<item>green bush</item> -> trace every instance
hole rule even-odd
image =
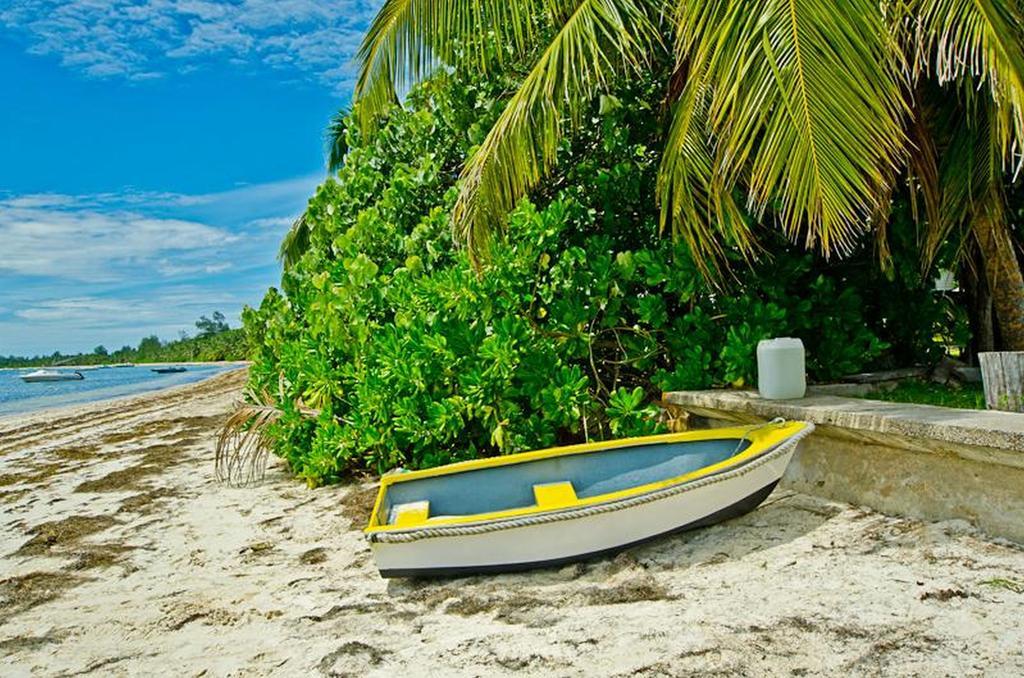
[[[749,267],[737,259],[732,282],[715,289],[703,281],[685,245],[659,236],[653,185],[658,156],[652,147],[659,122],[654,93],[642,82],[621,89],[617,101],[563,149],[556,179],[516,208],[479,272],[451,239],[449,220],[458,168],[500,106],[497,89],[464,81],[456,74],[435,79],[413,92],[405,109],[395,109],[377,133],[365,139],[349,124],[348,155],[337,177],[323,184],[309,203],[310,248],[284,276],[281,293],[271,289],[259,308],[244,312],[245,327],[254,352],[251,382],[286,412],[270,431],[278,453],[311,485],[335,480],[349,469],[421,468],[469,458],[593,439],[644,434],[660,430],[651,401],[663,390],[749,385],[755,376],[756,341],[771,336],[799,336],[807,344],[811,377],[826,380],[884,362],[894,340],[911,353],[915,341],[926,347],[937,328],[908,337],[891,333],[879,298],[894,297],[930,310],[943,304],[910,276],[885,278],[867,250],[840,264],[828,264],[766,234],[765,249]]]

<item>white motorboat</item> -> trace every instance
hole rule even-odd
[[[67,372],[55,370],[42,369],[21,376],[22,380],[27,383],[46,382],[73,381],[83,380],[85,377],[80,371]]]

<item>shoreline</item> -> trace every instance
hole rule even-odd
[[[248,362],[235,369],[227,369],[191,382],[150,389],[136,393],[38,409],[21,412],[7,413],[0,412],[0,427],[14,422],[13,420],[25,420],[27,424],[37,419],[47,419],[73,416],[77,413],[87,414],[89,410],[98,407],[107,407],[119,404],[126,406],[135,405],[137,401],[162,395],[175,395],[186,392],[190,389],[221,377],[226,377],[248,369]],[[196,365],[215,365],[228,367],[237,363],[233,361],[218,363],[190,363]],[[26,369],[24,368],[4,368],[8,369]]]

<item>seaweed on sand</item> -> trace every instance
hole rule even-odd
[[[83,538],[110,528],[118,522],[114,517],[108,515],[92,516],[73,515],[64,519],[46,522],[33,528],[28,532],[33,536],[16,551],[16,555],[44,555],[55,549],[66,549],[76,544]]]
[[[56,598],[65,591],[83,582],[82,578],[62,572],[45,572],[39,571],[0,580],[0,615],[0,619],[20,613]]]

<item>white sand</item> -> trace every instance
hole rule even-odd
[[[605,561],[527,574],[432,582],[380,580],[358,529],[372,492],[358,485],[309,491],[276,466],[265,484],[255,489],[229,489],[214,483],[211,461],[213,429],[239,391],[241,378],[229,375],[166,392],[0,421],[0,675],[396,675],[400,676],[579,675],[1024,675],[1024,551],[990,540],[957,522],[929,525],[780,491],[756,512],[728,523],[662,541]]]

